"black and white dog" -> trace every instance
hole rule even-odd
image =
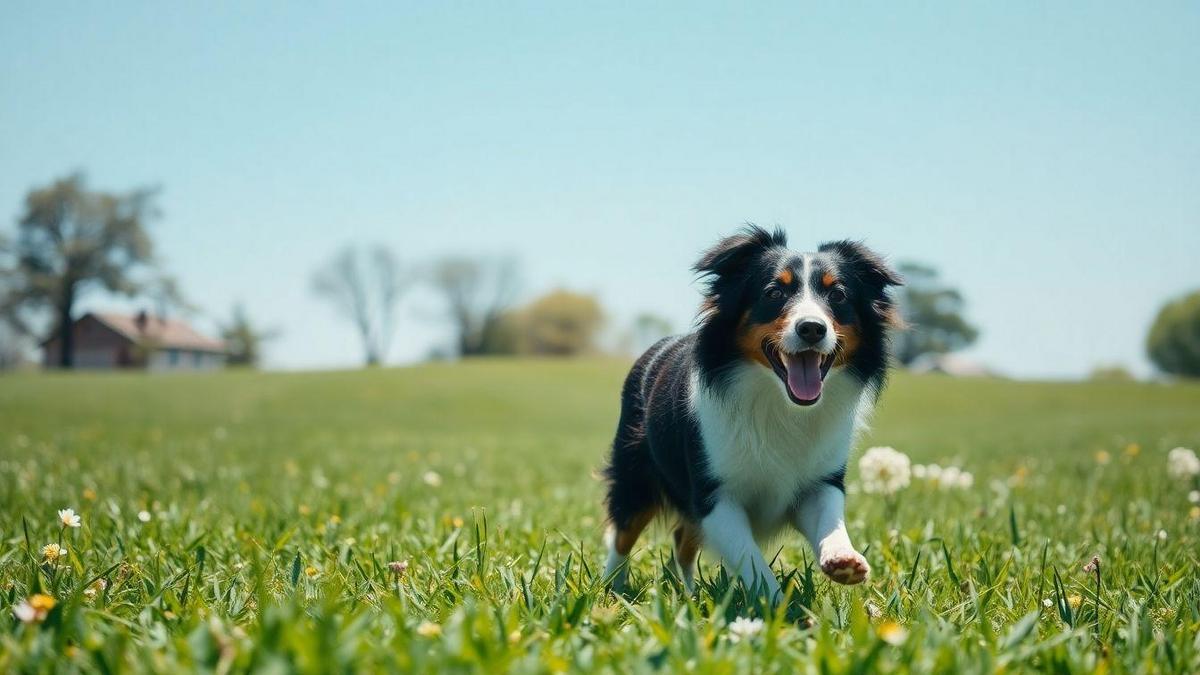
[[[624,585],[626,559],[641,532],[657,514],[672,513],[679,518],[674,530],[676,559],[690,589],[699,547],[707,544],[748,585],[778,601],[781,589],[758,545],[791,524],[809,540],[824,573],[839,583],[857,584],[869,575],[868,563],[852,544],[844,524],[844,477],[851,443],[885,383],[888,331],[898,323],[888,288],[902,282],[880,257],[855,241],[824,243],[814,254],[789,251],[784,233],[750,226],[706,251],[693,269],[708,281],[696,332],[659,341],[638,359],[624,382],[620,420],[605,475],[608,481],[607,508],[609,520],[607,573],[616,589]]]

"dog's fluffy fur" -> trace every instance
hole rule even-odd
[[[881,258],[856,241],[823,243],[814,254],[787,250],[785,235],[752,226],[715,244],[694,267],[708,282],[696,332],[659,341],[638,359],[624,383],[620,418],[605,476],[608,482],[607,507],[609,519],[607,572],[616,588],[624,583],[626,559],[643,528],[658,515],[672,512],[678,519],[674,532],[677,563],[690,588],[699,547],[707,545],[748,585],[778,599],[780,588],[758,545],[790,524],[803,533],[812,545],[822,570],[836,582],[857,584],[867,577],[870,566],[852,545],[844,525],[844,474],[851,443],[883,387],[887,368],[887,337],[897,320],[888,289],[901,281]]]

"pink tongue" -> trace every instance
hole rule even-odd
[[[794,397],[802,401],[813,401],[821,395],[822,383],[820,369],[820,355],[813,351],[806,351],[797,355],[787,354],[783,355],[787,373],[787,386]]]

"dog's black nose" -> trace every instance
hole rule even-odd
[[[796,330],[801,339],[810,344],[815,344],[821,341],[826,335],[828,330],[826,324],[822,321],[812,318],[804,318],[799,321]]]

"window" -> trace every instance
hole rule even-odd
[[[195,368],[199,368],[203,366],[204,356],[203,352],[197,351],[192,352],[193,361],[193,365]]]
[[[171,366],[178,366],[180,359],[180,353],[178,349],[167,349],[168,364]]]

